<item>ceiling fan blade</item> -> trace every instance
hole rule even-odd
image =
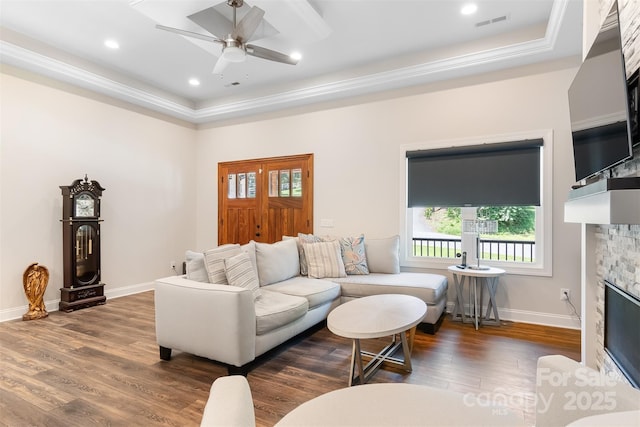
[[[272,61],[284,63],[292,65],[297,65],[298,60],[292,58],[288,55],[266,48],[253,45],[245,45],[247,54],[253,56]]]
[[[241,20],[234,29],[231,37],[244,43],[250,40],[251,38],[262,21],[265,11],[254,5],[245,16]]]
[[[189,37],[196,38],[207,41],[211,42],[215,42],[224,44],[224,41],[214,36],[208,36],[193,32],[165,26],[157,24],[155,28],[170,32]]]
[[[223,15],[215,9],[215,6],[213,6],[195,13],[186,17],[190,20],[217,37],[223,39],[233,31],[233,23]]]
[[[223,57],[225,56],[220,56],[215,65],[212,74],[216,74],[218,75],[222,74],[224,70],[227,66],[230,63]]]

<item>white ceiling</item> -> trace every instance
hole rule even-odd
[[[459,10],[468,0],[250,0],[238,12],[239,19],[251,5],[265,9],[264,18],[276,33],[250,43],[287,53],[297,50],[303,54],[302,60],[294,66],[248,56],[246,62],[230,65],[222,76],[211,73],[221,50],[220,45],[201,41],[156,29],[158,24],[209,34],[185,16],[216,5],[216,10],[231,17],[231,8],[222,0],[0,0],[0,59],[2,63],[35,72],[195,123],[214,122],[248,115],[449,79],[484,72],[580,55],[582,30],[582,0],[474,0],[479,10],[472,16],[463,16]],[[109,51],[103,44],[108,37],[117,40],[121,48]],[[197,78],[202,83],[196,88],[188,84],[189,78]],[[476,24],[497,19],[487,25]]]

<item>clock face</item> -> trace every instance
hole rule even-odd
[[[96,200],[90,195],[85,193],[79,195],[74,199],[75,205],[75,217],[95,217],[95,208]]]

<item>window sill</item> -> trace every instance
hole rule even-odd
[[[545,268],[541,263],[524,263],[482,260],[481,264],[506,270],[506,274],[532,276],[544,276],[549,277],[553,275],[550,267]],[[435,270],[447,270],[448,266],[460,264],[461,258],[438,258],[416,257],[409,257],[401,261],[401,267],[410,268],[417,268]]]

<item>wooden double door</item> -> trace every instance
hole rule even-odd
[[[284,235],[295,236],[299,233],[313,233],[313,154],[299,155],[218,163],[218,244],[235,243],[243,244],[253,240],[260,242],[271,243],[281,240]]]

